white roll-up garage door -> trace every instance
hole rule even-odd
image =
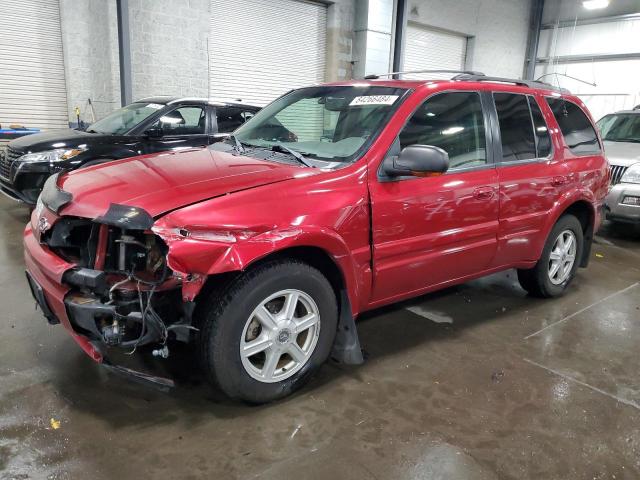
[[[0,0],[0,124],[5,128],[12,124],[44,129],[63,128],[68,127],[67,106],[59,7],[59,0]]]
[[[467,46],[467,37],[452,33],[442,31],[415,24],[409,23],[407,27],[407,32],[403,70],[406,71],[440,69],[463,70],[465,65]],[[424,75],[405,75],[404,78],[424,78]]]
[[[209,44],[210,80],[210,95],[215,98],[240,98],[248,103],[264,105],[291,89],[324,81],[326,48],[326,5],[296,0],[211,0],[211,20]]]

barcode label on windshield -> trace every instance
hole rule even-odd
[[[349,106],[375,105],[391,105],[398,99],[398,95],[371,95],[367,96],[357,96],[350,102]]]

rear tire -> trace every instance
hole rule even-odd
[[[561,217],[552,229],[546,242],[540,259],[532,269],[518,269],[518,279],[520,284],[530,295],[545,298],[556,297],[563,294],[575,276],[584,248],[584,237],[581,223],[575,216],[568,214]]]
[[[236,279],[221,293],[212,293],[203,300],[206,304],[199,311],[197,321],[200,328],[198,347],[201,365],[210,382],[229,397],[257,404],[269,402],[286,396],[303,386],[327,359],[331,351],[337,330],[338,310],[336,296],[329,282],[317,269],[296,260],[280,260],[267,263],[245,273]]]

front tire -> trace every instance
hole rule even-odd
[[[556,223],[548,237],[540,259],[532,269],[518,269],[519,284],[531,295],[544,298],[556,297],[563,294],[575,276],[578,267],[583,254],[584,244],[582,225],[575,216],[568,214],[561,217]]]
[[[296,260],[279,260],[262,265],[241,275],[220,294],[213,293],[207,298],[197,320],[201,329],[198,342],[200,360],[205,373],[211,382],[230,397],[253,403],[265,403],[287,396],[305,384],[327,359],[332,348],[337,327],[338,311],[336,296],[329,282],[317,269]]]

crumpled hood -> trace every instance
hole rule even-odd
[[[624,142],[604,141],[604,148],[606,157],[611,165],[622,166],[629,166],[640,161],[640,143],[628,142]]]
[[[154,217],[175,209],[236,191],[243,190],[307,175],[313,175],[318,170],[260,160],[250,157],[205,149],[194,149],[134,157],[74,171],[60,176],[57,187],[72,195],[72,201],[61,209],[60,214],[89,218],[95,218],[105,213],[112,203],[141,208]]]

